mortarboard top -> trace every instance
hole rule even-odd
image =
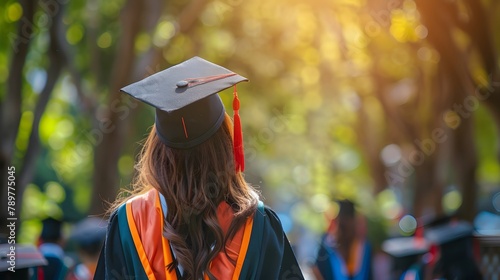
[[[76,224],[73,229],[68,240],[76,242],[80,246],[86,246],[98,243],[102,243],[105,238],[107,229],[107,225],[106,221],[96,217],[91,217],[83,220]]]
[[[45,266],[48,262],[38,250],[34,245],[17,244],[13,245],[9,244],[0,244],[0,272],[7,271],[11,265],[9,263],[11,251],[11,246],[15,246],[15,269],[16,271],[21,269],[40,266]]]
[[[450,220],[448,223],[429,228],[425,231],[425,236],[431,243],[439,246],[439,261],[435,269],[435,273],[443,276],[443,279],[482,279],[481,274],[476,262],[473,251],[473,241],[472,239],[474,230],[472,225],[465,221]]]
[[[386,240],[382,244],[382,250],[391,256],[391,271],[397,275],[401,274],[412,267],[413,265],[421,263],[421,259],[424,255],[428,253],[430,248],[430,244],[422,237],[397,237]],[[399,276],[396,278],[399,279]]]
[[[225,110],[222,102],[217,93],[247,79],[225,68],[198,57],[194,57],[179,64],[152,75],[142,80],[120,89],[135,98],[156,108],[156,125],[157,135],[164,144],[172,148],[187,149],[197,146],[212,136],[221,125],[225,117]]]
[[[398,237],[385,240],[382,245],[382,250],[388,254],[396,258],[400,258],[412,256],[416,256],[424,254],[429,251],[429,243],[424,238],[414,237]]]
[[[429,240],[429,242],[439,245],[445,244],[462,238],[469,237],[473,236],[473,229],[472,225],[467,222],[463,221],[451,221],[449,223],[430,228],[425,231],[425,238]]]
[[[75,245],[78,249],[90,255],[98,255],[104,242],[106,236],[107,228],[107,222],[101,218],[93,217],[89,217],[77,223],[74,227],[68,239],[70,243]]]

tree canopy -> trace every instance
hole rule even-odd
[[[118,92],[121,87],[196,55],[224,66],[250,79],[249,83],[239,86],[247,168],[245,178],[261,190],[266,202],[276,208],[284,220],[316,232],[323,230],[326,217],[333,217],[338,209],[332,199],[351,198],[365,214],[385,225],[396,224],[405,213],[418,217],[455,213],[472,221],[483,197],[498,189],[500,178],[500,91],[500,73],[498,65],[500,6],[496,1],[460,0],[456,1],[394,0],[275,1],[209,0],[175,1],[20,0],[1,3],[0,26],[6,40],[0,40],[1,164],[2,170],[2,201],[6,201],[6,168],[16,166],[18,214],[24,220],[22,238],[31,241],[42,217],[51,216],[74,222],[84,216],[102,214],[121,188],[127,187],[134,174],[134,163],[140,144],[154,121],[154,111]],[[230,94],[220,94],[230,109]]]

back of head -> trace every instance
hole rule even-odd
[[[355,216],[355,209],[354,204],[352,201],[345,199],[346,200],[342,200],[338,201],[339,207],[339,215],[338,213],[339,218],[354,218]]]
[[[40,237],[40,238],[43,243],[57,243],[61,240],[62,236],[62,222],[53,218],[47,218],[42,221],[42,231]]]
[[[354,205],[351,201],[347,200],[338,201],[339,207],[339,213],[337,217],[337,226],[338,224],[337,233],[337,241],[340,246],[350,246],[352,243],[356,235],[355,209]]]
[[[205,271],[209,263],[222,248],[225,241],[233,236],[238,228],[242,226],[248,216],[253,214],[256,208],[258,195],[244,180],[240,171],[236,173],[233,152],[231,120],[226,114],[223,124],[210,138],[199,145],[189,149],[176,149],[169,147],[162,142],[153,128],[145,143],[138,166],[138,177],[135,183],[137,189],[142,190],[152,187],[158,190],[165,197],[168,209],[165,226],[165,235],[171,243],[176,255],[176,262],[182,265],[186,274],[196,279]],[[235,213],[235,217],[225,237],[217,221],[217,208],[221,202],[226,202]],[[174,268],[176,264],[172,264],[170,268]],[[214,243],[215,247],[211,249]]]
[[[162,143],[155,132],[155,127],[150,133],[145,143],[138,166],[138,180],[134,183],[138,189],[150,186],[161,192],[166,198],[169,216],[177,208],[186,210],[192,214],[200,214],[205,207],[216,207],[224,200],[234,207],[236,214],[248,207],[248,200],[254,201],[256,197],[253,189],[248,186],[244,180],[241,173],[235,171],[232,143],[231,119],[226,115],[224,122],[214,135],[199,145],[189,149],[177,149],[171,148]],[[175,224],[182,221],[171,221]]]

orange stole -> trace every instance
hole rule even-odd
[[[168,240],[162,235],[164,219],[158,192],[154,188],[146,193],[136,197],[128,201],[126,206],[128,222],[134,243],[139,255],[142,264],[149,279],[177,279],[175,270],[169,272],[166,268],[173,260]],[[251,230],[252,230],[253,219],[248,219],[245,225],[239,229],[232,240],[227,241],[226,246],[226,250],[230,258],[237,261],[235,266],[222,250],[210,264],[210,271],[218,279],[238,279],[243,264],[250,239]],[[227,203],[223,202],[218,206],[217,212],[218,220],[224,234],[226,234],[232,220],[234,213]],[[162,244],[161,248],[158,244]]]
[[[219,252],[219,253],[213,260],[210,265],[210,270],[213,275],[218,279],[231,279],[235,271],[235,265],[232,263],[237,261],[243,238],[244,231],[244,227],[241,227],[236,233],[232,240],[227,240],[225,246],[227,254],[223,251]],[[218,205],[217,211],[218,221],[225,236],[228,230],[234,215],[234,212],[230,206],[225,202],[223,202]]]
[[[357,239],[355,239],[352,244],[350,250],[350,255],[349,260],[346,261],[347,271],[348,271],[348,275],[353,276],[357,274],[361,269],[362,262],[364,253],[363,250],[362,242],[361,242]]]

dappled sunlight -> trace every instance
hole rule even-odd
[[[29,166],[21,211],[26,231],[21,235],[22,241],[32,241],[30,235],[41,227],[34,221],[53,215],[75,220],[92,213],[103,212],[106,203],[115,198],[119,188],[129,188],[135,173],[134,165],[144,137],[154,120],[154,112],[119,92],[121,87],[194,56],[199,56],[233,70],[250,80],[238,85],[246,162],[245,178],[261,192],[264,201],[277,209],[284,225],[289,232],[311,231],[318,237],[339,212],[338,199],[351,199],[370,224],[375,223],[380,228],[368,229],[368,235],[383,239],[390,235],[412,236],[424,220],[448,215],[471,221],[480,210],[500,212],[500,167],[498,154],[500,118],[498,54],[500,18],[494,16],[500,7],[495,1],[441,1],[405,0],[378,1],[358,0],[304,1],[231,0],[197,1],[77,1],[50,8],[40,5],[30,13],[14,0],[0,4],[0,27],[8,40],[0,41],[0,106],[13,116],[3,119],[7,139],[2,157],[15,167]],[[227,110],[231,114],[232,88],[220,95]],[[16,70],[11,63],[16,56],[25,56],[14,61],[22,67]],[[53,29],[54,21],[61,28]],[[34,150],[34,158],[27,157]]]

